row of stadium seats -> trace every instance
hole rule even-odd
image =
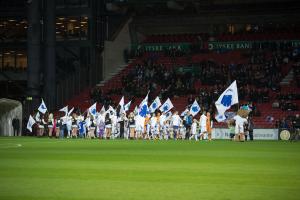
[[[265,32],[257,33],[253,32],[249,33],[227,34],[229,33],[219,35],[215,37],[209,37],[209,35],[204,33],[190,34],[176,34],[170,35],[172,34],[158,35],[152,35],[148,36],[144,39],[143,43],[196,43],[201,38],[202,41],[206,41],[210,38],[215,38],[215,40],[220,41],[251,41],[272,40],[288,40],[299,39],[300,37],[300,33],[296,31],[282,31],[278,32]]]
[[[286,40],[299,39],[300,37],[300,36],[299,32],[276,32],[278,33],[271,32],[273,33],[252,33],[234,34],[226,34],[216,37],[216,40],[221,41],[247,41],[268,40]]]
[[[146,38],[143,42],[146,43],[181,43],[185,42],[189,43],[193,43],[197,42],[199,37],[203,38],[207,38],[207,34],[203,34],[199,33],[200,34],[176,34],[172,35],[168,34],[164,35],[151,35]]]

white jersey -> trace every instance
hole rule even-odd
[[[152,128],[157,126],[157,118],[155,117],[151,117],[150,121],[150,125]]]
[[[105,121],[105,117],[104,116],[100,114],[99,116],[98,114],[97,120],[96,124],[97,123],[98,126],[102,121],[104,123]]]
[[[63,125],[67,124],[67,119],[68,121],[67,116],[65,116],[61,118],[62,124]]]
[[[161,127],[163,127],[166,119],[166,116],[165,115],[161,115],[159,119],[159,123]]]
[[[197,122],[193,122],[191,127],[191,131],[193,135],[196,135],[197,133]]]
[[[135,117],[135,123],[136,131],[141,132],[145,131],[144,130],[144,126],[145,118],[142,117],[138,115]]]
[[[72,117],[68,116],[67,119],[66,125],[67,124],[69,126],[73,125],[72,124]]]
[[[91,125],[91,121],[89,117],[88,116],[85,120],[86,124],[86,126],[88,129]]]
[[[117,116],[116,115],[112,115],[110,116],[111,120],[113,126],[116,126],[117,122]]]
[[[174,114],[171,119],[173,127],[174,126],[178,126],[179,127],[181,123],[181,119],[178,114]]]
[[[202,114],[200,118],[200,126],[202,127],[206,127],[206,124],[207,118],[205,114]]]

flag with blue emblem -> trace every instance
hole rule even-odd
[[[159,108],[161,106],[161,102],[159,98],[160,97],[156,97],[156,98],[152,103],[149,108],[150,113],[156,112],[154,111]]]
[[[186,115],[188,115],[186,114],[190,111],[186,108],[181,114],[180,116],[182,116],[182,117]]]
[[[197,101],[195,100],[192,105],[191,105],[189,113],[190,112],[193,116],[197,115],[197,114],[201,109]]]
[[[97,112],[96,109],[96,104],[98,103],[94,103],[90,108],[89,106],[89,110],[88,108],[90,114],[94,116],[95,117]]]
[[[170,111],[165,114],[166,118],[166,120],[169,120],[172,116],[172,112]]]
[[[124,106],[124,111],[126,112],[130,109],[131,101],[130,101],[125,105]]]
[[[224,121],[226,118],[224,115],[225,111],[229,109],[232,105],[236,104],[239,102],[238,98],[238,94],[236,81],[235,81],[223,92],[215,103],[216,107],[218,111],[218,114],[217,116],[218,118],[219,116],[219,120],[223,120],[221,118],[225,118]],[[216,119],[218,120],[217,118]]]
[[[35,122],[34,118],[30,115],[29,118],[27,125],[26,129],[27,128],[31,133],[32,131],[32,127]]]
[[[174,107],[170,99],[168,98],[165,102],[160,108],[160,111],[164,113],[168,112],[170,110]]]
[[[226,120],[226,116],[223,114],[221,114],[217,113],[215,117],[216,121],[219,122],[224,122]]]
[[[47,109],[47,108],[42,98],[42,101],[38,109],[38,111],[39,111],[44,114],[46,113]]]
[[[138,110],[138,115],[144,118],[145,118],[148,112],[149,112],[148,103],[148,93],[147,95],[144,99],[140,104]]]

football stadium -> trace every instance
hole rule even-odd
[[[146,199],[159,199],[258,200],[262,199],[279,200],[300,200],[299,188],[300,182],[300,40],[300,2],[296,0],[0,0],[0,200],[41,200]]]

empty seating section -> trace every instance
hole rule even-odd
[[[185,43],[183,42],[190,43],[194,43],[198,41],[199,37],[202,38],[206,38],[209,36],[206,34],[185,34],[169,35],[165,34],[167,35],[151,35],[147,37],[146,38],[143,42],[144,43]]]

